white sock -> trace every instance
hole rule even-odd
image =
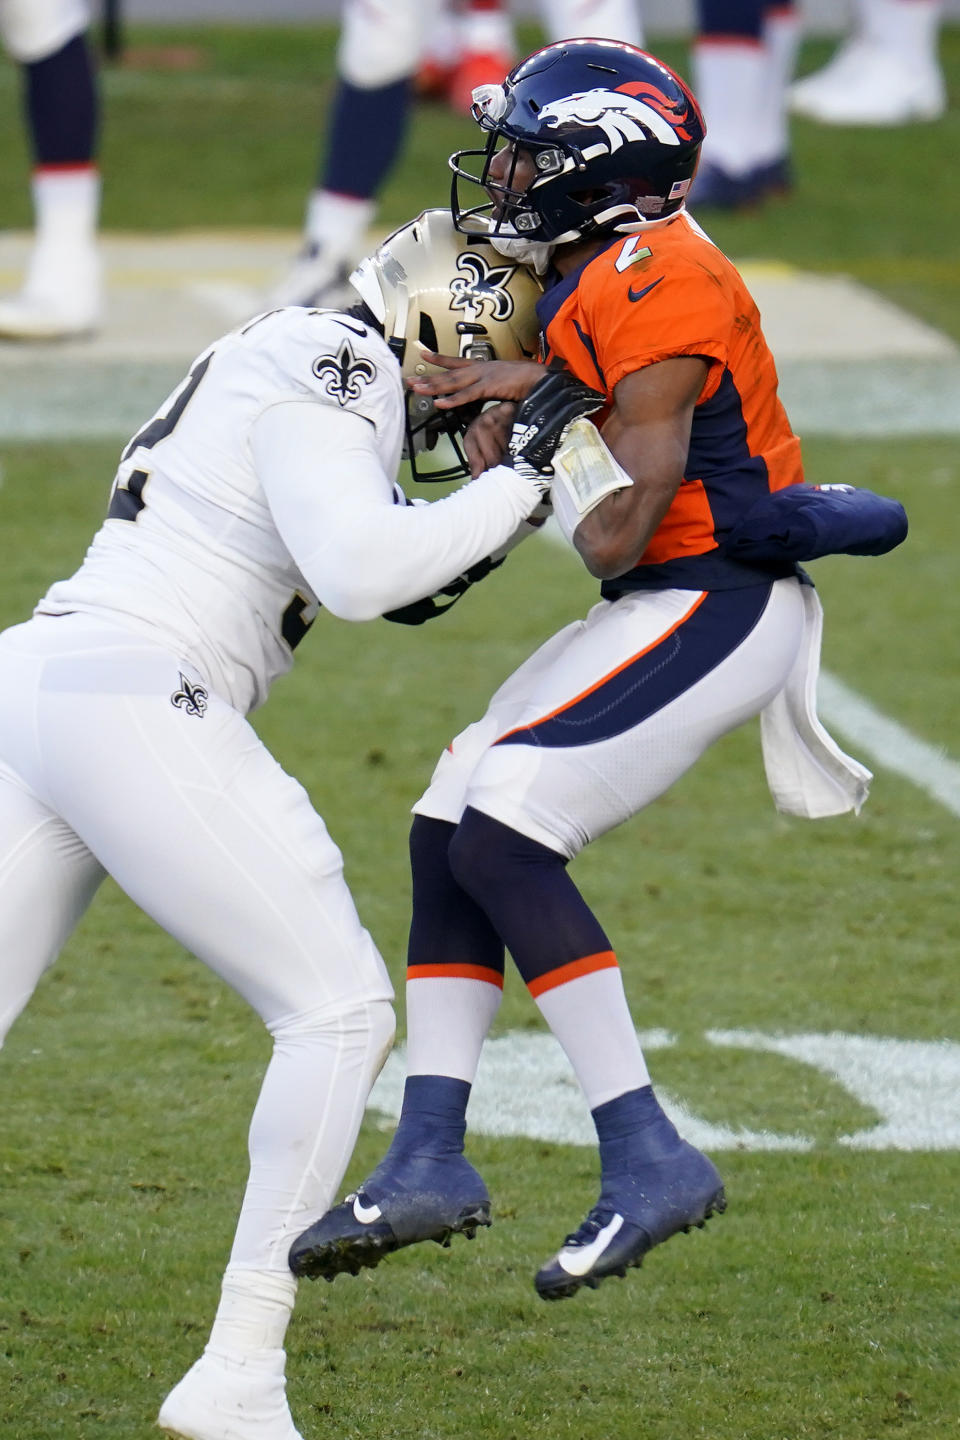
[[[787,155],[789,151],[789,133],[786,97],[788,87],[793,78],[800,36],[800,19],[795,7],[767,11],[764,20],[763,37],[767,55],[767,79],[764,101],[758,121],[758,128],[770,136],[770,159]]]
[[[591,1110],[625,1092],[650,1084],[650,1078],[625,997],[620,969],[616,966],[592,972],[540,993],[536,1002],[546,1022],[568,1056]]]
[[[297,1281],[289,1272],[256,1270],[230,1264],[227,1268],[222,1284],[220,1301],[207,1348],[235,1357],[262,1355],[266,1352],[282,1351],[286,1332],[296,1295]]]
[[[700,39],[693,48],[694,88],[702,109],[707,130],[704,152],[706,158],[729,175],[738,176],[783,152],[773,149],[774,140],[764,129],[761,119],[768,103],[769,57],[764,44],[752,40],[720,41]]]
[[[473,1084],[484,1041],[499,1008],[503,993],[499,986],[482,980],[450,976],[408,979],[406,987],[407,1039],[407,1075],[445,1075]]]
[[[31,185],[37,245],[65,250],[90,247],[95,243],[100,209],[101,181],[98,168],[92,164],[67,168],[38,166],[33,172]]]
[[[337,260],[354,261],[366,248],[366,233],[375,213],[375,200],[343,195],[317,188],[309,195],[305,225],[306,238]]]

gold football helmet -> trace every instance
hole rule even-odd
[[[374,254],[361,262],[349,280],[383,329],[385,340],[399,361],[404,379],[438,371],[425,358],[424,351],[483,360],[537,359],[539,334],[535,305],[543,289],[531,270],[496,253],[478,225],[476,232],[458,233],[448,210],[428,210],[390,235]],[[478,409],[462,406],[452,411],[438,411],[431,398],[407,393],[407,452],[417,480],[450,480],[469,472],[458,440]],[[457,464],[429,470],[414,466],[414,457],[434,448],[443,434],[452,439]]]

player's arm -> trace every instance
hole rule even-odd
[[[675,496],[685,473],[694,409],[708,374],[708,361],[698,356],[674,356],[625,375],[614,388],[614,407],[602,428],[602,439],[625,473],[624,486],[607,495],[580,519],[571,537],[589,572],[601,580],[620,576],[638,563]]]
[[[254,424],[251,435],[253,459],[277,529],[293,559],[321,603],[341,619],[368,620],[436,592],[502,546],[540,503],[546,482],[503,464],[441,500],[411,507],[396,503],[392,477],[386,476],[376,450],[372,424],[362,416],[323,404],[284,402],[270,407]]]

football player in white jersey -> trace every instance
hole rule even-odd
[[[286,309],[264,315],[214,343],[123,454],[103,524],[77,573],[52,587],[29,620],[0,635],[0,1041],[109,873],[142,908],[240,993],[265,1022],[275,1044],[250,1129],[250,1174],[216,1318],[205,1353],[163,1402],[158,1423],[169,1432],[193,1440],[299,1440],[285,1398],[284,1337],[296,1290],[286,1259],[291,1239],[329,1206],[351,1153],[368,1092],[392,1043],[394,1024],[389,976],[344,884],[340,853],[301,786],[281,770],[244,717],[267,693],[320,606],[358,622],[413,604],[444,586],[527,530],[546,483],[521,452],[438,502],[411,506],[394,482],[406,431],[402,373],[423,372],[421,340],[478,355],[521,355],[535,344],[537,283],[481,241],[457,236],[447,213],[436,211],[399,230],[354,278],[364,304],[347,313]],[[549,397],[528,428],[547,448],[564,423]],[[427,438],[434,410],[427,402],[412,441]]]

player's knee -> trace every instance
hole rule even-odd
[[[31,64],[53,55],[77,35],[86,30],[90,22],[89,8],[84,0],[8,0],[7,4],[0,6],[0,33],[5,47],[12,58],[22,63]]]
[[[453,823],[417,814],[412,821],[409,836],[409,848],[411,873],[415,887],[420,887],[426,890],[442,890],[449,882],[449,846],[457,828]]]
[[[392,1002],[386,995],[369,997],[346,998],[321,1007],[293,1014],[267,1027],[276,1043],[297,1043],[311,1039],[323,1044],[333,1042],[343,1051],[366,1051],[379,1057],[378,1071],[393,1043],[396,1029],[396,1018]]]
[[[543,873],[543,869],[564,868],[564,857],[506,825],[469,806],[450,842],[448,853],[450,867],[456,881],[477,903],[487,909],[485,902],[504,890],[525,884],[534,873]]]

